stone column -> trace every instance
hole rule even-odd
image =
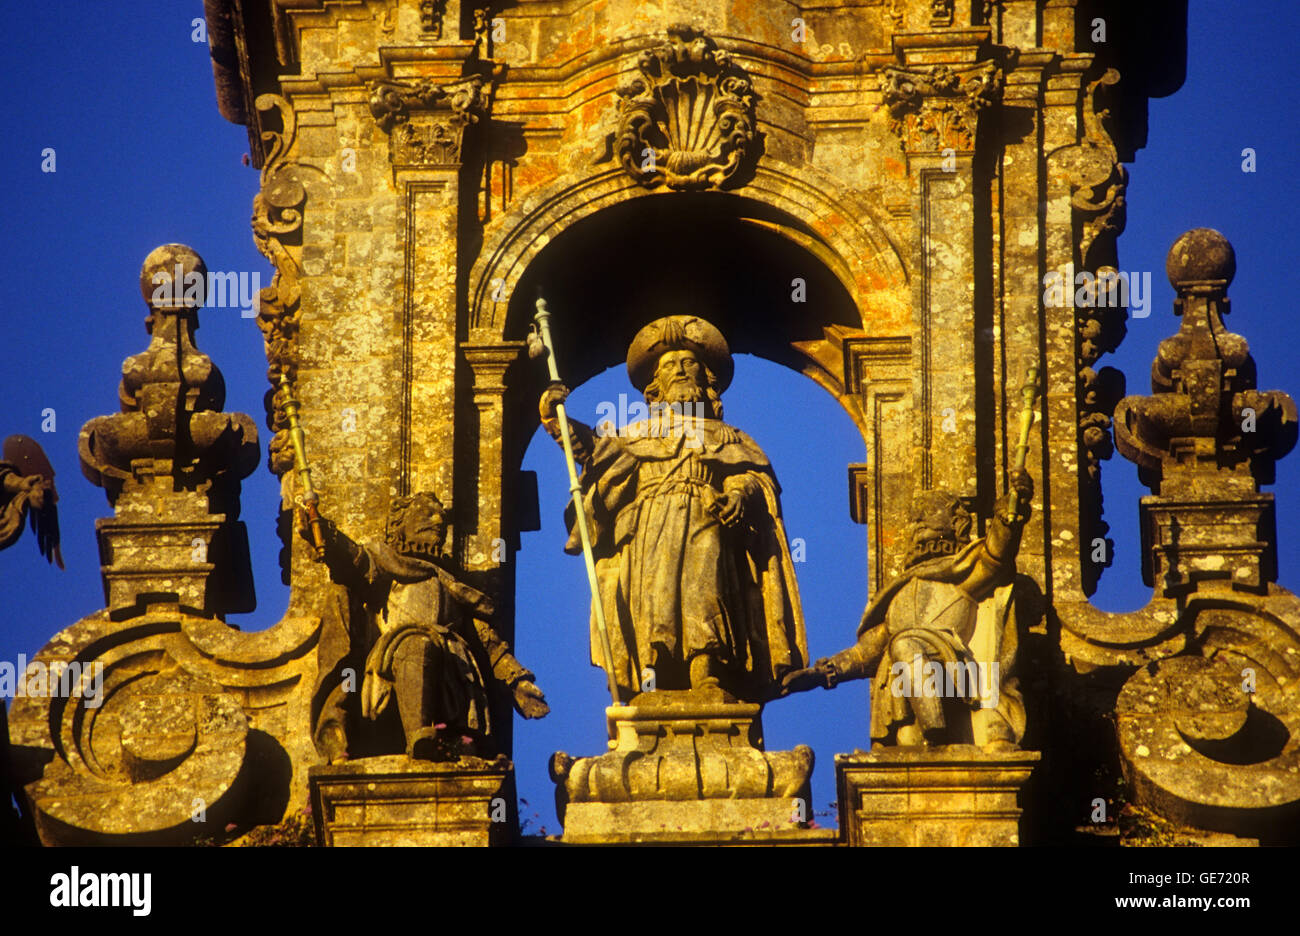
[[[389,155],[402,212],[400,238],[403,249],[403,284],[401,317],[402,375],[401,454],[397,486],[399,496],[428,489],[447,499],[453,497],[453,434],[447,424],[455,410],[458,235],[460,218],[459,183],[464,132],[487,109],[483,78],[477,76],[444,86],[430,81],[383,81],[373,87],[370,110],[389,137]]]
[[[978,115],[999,97],[1003,79],[1001,70],[993,63],[974,64],[977,46],[929,48],[919,42],[904,49],[909,66],[904,69],[885,68],[882,77],[882,95],[905,151],[913,184],[913,220],[917,233],[914,261],[914,399],[917,416],[915,434],[915,486],[920,489],[942,488],[971,500],[977,493],[976,445],[978,413],[975,342],[975,200],[974,157]],[[951,46],[951,40],[934,37],[935,45]]]
[[[469,423],[465,428],[466,440],[462,453],[477,452],[475,463],[462,472],[456,501],[464,506],[458,514],[457,552],[467,570],[497,570],[508,565],[518,544],[513,531],[506,521],[512,504],[505,478],[510,468],[505,463],[507,449],[505,443],[506,422],[504,412],[507,386],[506,375],[510,367],[523,356],[524,343],[475,344],[464,341],[460,347],[469,369],[471,381],[467,401],[472,408],[464,411]]]

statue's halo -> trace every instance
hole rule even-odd
[[[722,393],[729,385],[733,376],[734,366],[727,342],[720,331],[711,323],[697,316],[687,315],[673,315],[656,319],[642,328],[634,338],[628,350],[627,367],[630,380],[638,390],[644,390],[653,378],[660,357],[667,352],[677,350],[691,350],[714,374],[718,382],[718,391]]]

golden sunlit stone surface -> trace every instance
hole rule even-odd
[[[493,800],[508,793],[514,707],[539,707],[534,685],[502,656],[514,642],[514,607],[546,596],[516,594],[513,556],[537,506],[517,466],[538,422],[546,369],[525,354],[539,289],[556,317],[555,352],[571,387],[624,360],[640,329],[671,311],[711,322],[735,353],[758,354],[802,372],[843,405],[865,441],[865,458],[825,500],[866,526],[869,586],[873,597],[915,579],[878,617],[900,633],[952,629],[954,638],[920,643],[922,657],[975,653],[965,624],[994,620],[978,661],[1015,666],[1020,697],[996,730],[972,716],[912,722],[925,704],[895,706],[889,746],[839,759],[841,833],[802,827],[796,805],[813,765],[810,753],[761,749],[761,706],[780,705],[788,673],[814,668],[794,631],[760,691],[706,700],[716,668],[682,659],[675,679],[612,714],[614,749],[551,762],[567,817],[562,841],[833,844],[1113,841],[1126,804],[1190,833],[1293,842],[1300,791],[1300,605],[1277,582],[1270,468],[1296,441],[1291,398],[1256,388],[1245,338],[1225,331],[1231,248],[1212,231],[1189,232],[1169,259],[1179,299],[1146,396],[1132,396],[1100,360],[1123,336],[1124,309],[1075,284],[1118,270],[1127,170],[1145,140],[1147,98],[1174,93],[1183,81],[1185,6],[1174,2],[1092,4],[1112,35],[1143,35],[1141,47],[1094,40],[1095,27],[1070,0],[865,0],[853,3],[591,0],[483,6],[403,0],[216,0],[207,4],[221,113],[246,126],[262,185],[252,207],[252,237],[275,271],[258,307],[269,367],[264,465],[281,479],[282,564],[292,595],[283,619],[264,633],[240,634],[222,620],[253,601],[237,492],[261,450],[250,416],[225,412],[214,365],[193,346],[194,309],[150,306],[150,347],[125,365],[120,414],[95,418],[82,431],[81,462],[114,511],[98,523],[107,606],[54,636],[32,660],[105,664],[104,702],[19,698],[10,710],[10,763],[44,843],[195,842],[218,822],[234,836],[299,815],[313,795],[322,843],[514,843],[515,804],[495,823]],[[452,647],[479,670],[462,688],[485,715],[444,736],[400,730],[420,691],[396,691],[378,721],[362,697],[399,682],[370,627],[363,585],[345,580],[296,529],[302,501],[359,544],[383,543],[395,502],[434,491],[446,510],[445,543],[421,581],[483,618],[412,617],[425,654]],[[918,504],[960,505],[979,544],[1002,517],[1026,411],[1025,464],[1033,506],[991,576],[909,574]],[[1088,600],[1111,555],[1101,511],[1102,465],[1117,446],[1153,489],[1140,505],[1149,605],[1130,614],[1099,612]],[[758,491],[700,475],[687,488],[719,494],[718,517],[758,508]],[[927,603],[975,581],[977,609],[954,624]],[[197,270],[194,251],[167,244],[151,264]],[[302,430],[318,502],[307,499],[292,421]],[[853,675],[879,676],[882,655],[865,646]],[[1259,310],[1243,309],[1234,326],[1260,335]],[[635,751],[662,767],[619,775]],[[1028,404],[1018,391],[1033,366],[1040,393]],[[818,622],[852,644],[856,622]],[[978,749],[948,730],[976,724]],[[561,588],[584,587],[578,559]],[[869,713],[844,707],[867,738]],[[87,389],[110,410],[113,389]]]

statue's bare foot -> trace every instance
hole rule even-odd
[[[1000,754],[1013,752],[1018,750],[1017,745],[1012,741],[1005,739],[995,739],[983,745],[982,750],[986,753]]]

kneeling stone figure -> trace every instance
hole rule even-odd
[[[871,677],[871,743],[888,746],[931,746],[974,743],[991,752],[1015,751],[1025,731],[1025,710],[1015,673],[1018,632],[1011,599],[1016,557],[1034,488],[1029,473],[1017,469],[1009,478],[1018,503],[1014,515],[1008,515],[1007,498],[1000,500],[985,537],[970,542],[971,516],[957,498],[940,491],[924,492],[914,506],[911,518],[911,545],[903,573],[868,604],[854,646],[785,676],[782,694]]]
[[[489,596],[455,578],[442,551],[446,533],[444,508],[436,496],[426,492],[393,501],[383,543],[357,544],[325,520],[326,561],[335,580],[348,587],[364,608],[364,627],[349,626],[347,640],[332,642],[350,656],[359,638],[368,646],[361,689],[361,716],[376,721],[395,696],[409,757],[419,759],[454,759],[457,752],[489,757],[494,756],[489,690],[509,691],[515,708],[527,718],[541,718],[550,711],[533,675],[513,656],[506,641],[490,625],[496,609]],[[347,759],[346,687],[336,682],[316,719],[316,744],[332,764]],[[338,670],[337,660],[322,659],[322,672]]]

